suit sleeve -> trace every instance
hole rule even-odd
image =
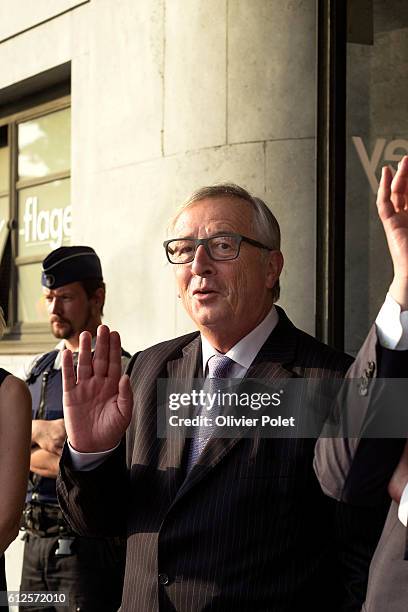
[[[114,537],[126,535],[126,523],[127,497],[129,489],[129,476],[125,460],[125,444],[123,440],[120,445],[103,464],[90,471],[75,471],[72,466],[69,450],[66,443],[63,451],[60,463],[60,470],[57,480],[57,493],[60,506],[65,518],[73,530],[81,536],[96,537]]]
[[[379,379],[388,378],[405,378],[408,371],[408,351],[397,351],[384,348],[378,344],[375,325],[373,326],[366,341],[346,376],[347,379],[357,379],[361,382],[357,385],[345,385],[345,390],[339,407],[346,422],[351,424],[352,437],[320,438],[316,444],[314,465],[316,474],[324,492],[335,499],[360,506],[372,507],[384,504],[388,501],[387,486],[405,445],[405,439],[362,437],[368,422],[373,423],[373,414],[368,411],[375,401],[382,411],[390,409],[389,414],[375,415],[377,419],[384,418],[391,419],[393,406],[388,406],[385,400],[387,388]],[[365,387],[363,394],[356,390]],[[361,432],[356,437],[355,432]]]

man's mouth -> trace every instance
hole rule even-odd
[[[206,288],[200,288],[202,289],[197,289],[193,291],[193,296],[202,295],[206,295],[218,293],[218,292],[212,289]]]
[[[68,323],[64,320],[60,319],[54,319],[51,321],[51,325],[57,324],[58,325],[65,325]]]
[[[196,289],[192,292],[193,298],[199,302],[205,302],[209,301],[213,299],[218,295],[219,295],[219,291],[213,290],[215,289],[205,288],[199,288],[201,289]]]

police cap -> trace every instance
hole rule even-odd
[[[96,253],[91,247],[85,246],[65,246],[52,251],[44,260],[42,266],[42,285],[50,289],[54,289],[67,284],[88,279],[96,279],[103,280],[102,270],[100,260]]]

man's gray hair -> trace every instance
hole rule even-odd
[[[275,217],[265,202],[261,199],[252,195],[245,189],[233,183],[221,183],[216,185],[202,187],[194,192],[177,210],[169,225],[169,231],[172,231],[178,218],[182,212],[197,202],[209,198],[217,198],[224,197],[232,201],[238,199],[248,202],[253,211],[253,230],[257,240],[274,250],[280,250],[281,237],[279,224]],[[274,302],[278,300],[280,293],[279,278],[272,289]]]

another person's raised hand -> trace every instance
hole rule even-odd
[[[68,439],[74,449],[81,452],[98,452],[108,450],[116,446],[123,436],[131,420],[133,400],[129,377],[121,374],[121,350],[120,337],[117,332],[111,332],[107,326],[102,325],[98,328],[96,345],[93,357],[91,350],[91,335],[87,332],[82,332],[80,339],[79,354],[76,380],[73,366],[72,353],[68,350],[64,350],[62,363],[63,373],[63,398],[65,423]]]
[[[394,299],[399,303],[403,310],[408,310],[408,156],[404,156],[398,166],[398,170],[393,178],[389,167],[383,167],[377,199],[378,213],[383,225],[394,268],[394,278],[390,288],[390,292]]]

